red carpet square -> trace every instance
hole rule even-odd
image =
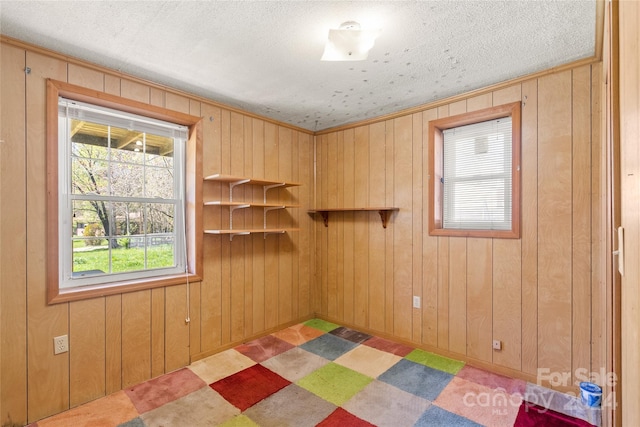
[[[337,408],[330,416],[317,425],[317,427],[343,427],[347,426],[352,427],[375,427],[375,425],[361,419],[341,408]]]
[[[290,382],[261,365],[255,365],[211,384],[210,387],[219,393],[228,401],[242,411],[243,411],[290,384]]]
[[[552,427],[593,427],[587,422],[580,419],[571,417],[534,404],[526,402],[523,402],[520,407],[513,427],[535,427],[539,426]]]

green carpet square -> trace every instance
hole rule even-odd
[[[340,407],[341,406],[370,383],[373,379],[350,369],[334,363],[329,363],[323,367],[304,377],[295,384]]]
[[[317,329],[321,330],[325,332],[329,332],[339,327],[339,325],[319,319],[312,319],[304,323],[304,325]]]
[[[248,417],[242,414],[241,414],[232,418],[219,426],[222,427],[259,427],[259,425],[254,422]]]
[[[405,356],[405,359],[436,369],[455,375],[461,370],[464,365],[464,362],[455,360],[418,349],[414,349],[412,352]]]

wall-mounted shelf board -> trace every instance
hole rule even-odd
[[[217,201],[208,201],[203,204],[206,206],[226,206],[239,208],[258,207],[279,209],[294,208],[301,207],[298,205],[285,205],[274,203],[265,203],[243,202]]]
[[[302,185],[298,183],[279,181],[258,179],[234,176],[230,175],[220,174],[215,174],[207,176],[203,179],[206,181],[212,181],[223,182],[236,185],[247,184],[258,185],[263,186],[286,187],[298,186]]]
[[[388,218],[390,213],[394,211],[398,211],[400,209],[396,207],[362,207],[360,208],[339,208],[317,209],[307,211],[311,214],[319,213],[322,217],[324,222],[325,227],[328,227],[328,218],[330,212],[344,212],[377,211],[381,218],[383,228],[387,227]]]
[[[270,234],[283,234],[287,232],[295,231],[299,231],[299,229],[212,229],[208,230],[204,230],[204,234],[221,235],[229,235],[231,241],[234,236],[242,235],[257,234],[264,234],[265,237]]]

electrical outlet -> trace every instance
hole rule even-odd
[[[54,355],[64,353],[69,351],[68,336],[66,335],[61,335],[63,336],[54,337],[53,342],[54,340]]]
[[[502,344],[500,340],[493,340],[492,347],[495,350],[501,350],[502,348]]]
[[[413,308],[420,308],[421,306],[421,298],[418,296],[413,296]]]

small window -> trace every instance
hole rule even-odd
[[[430,235],[519,238],[519,203],[520,181],[519,161],[520,145],[520,102],[466,114],[437,120],[430,122],[430,175],[432,179],[429,185],[432,204],[430,212]]]
[[[201,181],[201,118],[55,81],[49,79],[47,94],[47,284],[49,304],[200,280],[202,264]]]

